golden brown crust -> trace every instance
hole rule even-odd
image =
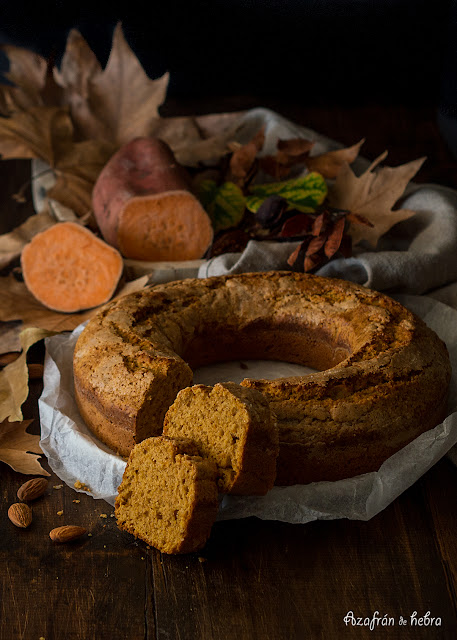
[[[366,463],[364,471],[375,470],[383,460],[439,421],[434,419],[435,407],[444,404],[450,378],[450,365],[445,345],[420,319],[387,296],[344,281],[288,272],[268,272],[179,281],[139,291],[109,305],[91,321],[80,337],[75,351],[74,364],[77,398],[83,414],[88,417],[90,405],[104,408],[114,427],[103,427],[103,440],[126,456],[121,444],[128,429],[135,441],[159,431],[162,419],[179,389],[191,384],[191,368],[224,359],[268,358],[304,364],[320,370],[313,375],[273,380],[244,380],[242,385],[263,392],[277,418],[280,436],[279,483],[286,484],[347,477],[360,472],[362,458]],[[97,426],[89,421],[87,426],[96,430]]]

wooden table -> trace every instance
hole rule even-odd
[[[7,507],[16,500],[16,489],[27,479],[0,462],[1,511],[0,520],[0,639],[5,640],[92,640],[136,640],[142,638],[239,640],[342,639],[346,638],[451,639],[457,638],[457,469],[445,458],[383,512],[368,522],[340,520],[296,525],[250,519],[217,523],[205,548],[199,553],[175,557],[162,554],[118,530],[109,505],[67,487],[52,473],[48,493],[33,504],[33,522],[29,529],[19,531],[6,518]],[[296,121],[350,145],[365,136],[364,156],[372,158],[388,147],[392,165],[426,155],[430,158],[417,179],[457,186],[457,165],[437,132],[434,109],[400,107],[314,108],[271,101],[268,105]],[[12,202],[9,197],[27,177],[27,165],[19,161],[0,164],[0,197],[3,208],[2,221],[9,223],[27,214],[27,205]],[[92,535],[68,545],[55,546],[48,537],[49,530],[64,523],[83,525]],[[258,105],[255,97],[205,103],[205,112]],[[34,381],[23,414],[35,418],[35,433],[39,432],[37,402],[41,389],[41,381]],[[366,624],[377,616],[395,623],[387,627],[351,626],[350,612]],[[203,112],[200,103],[181,105],[170,103],[167,114]],[[410,624],[413,613],[441,619],[441,626],[419,626]],[[39,362],[44,352],[36,347],[30,357]]]

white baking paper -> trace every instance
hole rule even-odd
[[[262,519],[279,520],[292,523],[303,523],[318,519],[346,518],[368,520],[388,505],[449,451],[457,441],[457,381],[455,375],[457,368],[457,311],[427,297],[399,296],[400,301],[421,316],[448,345],[453,368],[448,418],[444,422],[421,436],[386,461],[377,472],[335,482],[323,482],[287,487],[274,487],[265,497],[242,497],[226,496],[221,500],[218,519],[229,519],[256,516]],[[78,480],[91,488],[91,495],[113,504],[126,462],[114,454],[90,433],[79,414],[74,397],[73,388],[72,355],[77,338],[82,329],[82,325],[70,334],[62,334],[46,339],[46,354],[44,376],[44,390],[39,402],[42,436],[41,445],[52,469],[64,482],[73,487]],[[195,382],[210,383],[232,380],[238,382],[245,377],[281,377],[306,373],[305,368],[285,363],[250,361],[246,363],[222,363],[197,370]]]

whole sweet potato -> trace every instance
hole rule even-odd
[[[189,180],[186,170],[177,163],[171,150],[163,141],[153,138],[136,138],[120,149],[110,160],[101,172],[93,191],[93,209],[101,232],[107,242],[120,250],[125,257],[142,260],[189,260],[201,257],[212,241],[213,233],[211,222],[206,212],[189,189]]]

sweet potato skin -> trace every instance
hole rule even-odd
[[[165,142],[155,138],[136,138],[120,149],[110,160],[102,171],[94,187],[92,200],[94,213],[104,239],[113,246],[123,251],[122,245],[131,247],[142,246],[141,251],[123,254],[127,257],[143,260],[156,260],[164,252],[159,248],[154,248],[154,237],[149,238],[148,243],[144,242],[145,227],[136,227],[134,221],[127,222],[127,211],[135,211],[133,204],[136,198],[140,198],[142,215],[138,216],[144,221],[144,209],[148,196],[162,195],[161,204],[166,202],[168,192],[183,191],[190,193],[190,184],[188,175],[184,168],[177,163],[171,150]],[[196,206],[192,208],[195,235],[200,237],[198,242],[192,241],[193,251],[187,251],[184,258],[179,251],[180,237],[173,251],[173,236],[169,240],[168,260],[200,258],[212,240],[212,224],[203,208],[198,202],[199,212],[196,216]],[[176,209],[176,198],[171,197],[168,215],[182,217]],[[152,220],[156,214],[155,205],[157,199],[152,198],[150,216]],[[120,231],[121,219],[124,223],[123,242],[120,242]],[[157,226],[153,220],[146,226],[152,229]],[[126,239],[125,230],[128,226],[131,237]],[[146,243],[152,249],[145,254],[144,248]],[[164,239],[163,234],[158,243],[163,246]],[[169,227],[173,233],[173,223]],[[186,257],[190,253],[192,258]]]
[[[71,222],[62,222],[56,224],[37,235],[24,247],[21,257],[21,263],[24,280],[27,287],[37,300],[47,307],[57,311],[70,313],[98,306],[108,301],[114,293],[123,271],[123,261],[119,252],[100,239],[82,225]]]

